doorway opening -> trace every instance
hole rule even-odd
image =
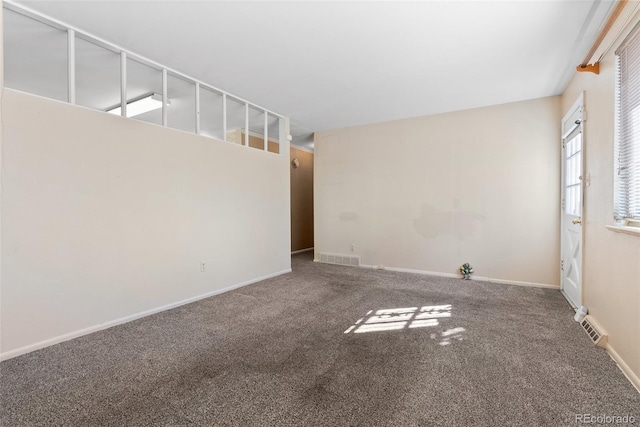
[[[292,254],[304,252],[313,250],[314,244],[314,217],[313,194],[313,177],[314,153],[310,150],[293,145],[291,145],[290,169],[291,225],[291,248]]]

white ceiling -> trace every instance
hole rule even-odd
[[[294,125],[293,134],[301,136],[310,132],[504,103],[560,94],[595,38],[613,3],[609,1],[519,1],[477,1],[374,2],[324,2],[106,1],[18,1],[22,4],[142,55],[289,117]]]

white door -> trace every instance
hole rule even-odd
[[[582,225],[583,195],[583,104],[581,96],[563,120],[562,127],[563,131],[562,192],[561,237],[561,290],[573,307],[581,307],[582,285],[582,242],[583,238]]]

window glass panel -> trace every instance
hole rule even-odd
[[[280,153],[279,139],[280,137],[279,133],[280,119],[276,116],[269,114],[268,119],[268,125],[269,151],[275,153]]]
[[[245,124],[245,104],[238,101],[228,96],[227,97],[227,130],[226,141],[239,144],[243,144],[243,136]]]
[[[581,186],[582,164],[582,134],[579,133],[566,142],[565,153],[565,212],[570,215],[581,216]]]
[[[223,109],[222,94],[213,91],[205,88],[201,87],[200,92],[200,112],[201,134],[205,136],[212,137],[221,140],[225,140],[223,133]]]
[[[576,184],[581,184],[583,172],[582,174],[582,163],[583,165],[582,158],[582,151],[578,151],[575,156],[576,157],[577,171],[575,176],[576,178]]]
[[[76,49],[75,59],[76,63],[76,104],[99,110],[107,111],[120,106],[120,54],[80,38],[76,37],[75,45]]]
[[[176,76],[169,74],[167,79],[168,95],[170,104],[168,108],[167,119],[167,124],[169,127],[195,133],[196,122],[195,101],[195,83],[188,81]]]
[[[19,90],[57,100],[68,101],[67,48],[67,32],[48,25],[5,8],[3,12],[4,38],[4,82],[6,87]]]
[[[640,220],[640,32],[634,30],[630,36],[625,40],[616,52],[615,133],[615,140],[614,157],[615,161],[614,190],[614,217],[618,220]]]
[[[150,123],[158,124],[162,124],[162,71],[141,63],[128,57],[127,60],[127,116],[132,118]]]
[[[249,105],[249,131],[250,129],[249,146],[256,149],[264,150],[264,111],[253,107]]]

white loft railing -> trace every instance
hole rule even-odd
[[[288,155],[288,148],[291,138],[289,131],[290,126],[288,118],[230,93],[158,63],[143,56],[132,52],[106,40],[78,29],[68,24],[29,8],[15,3],[9,0],[3,0],[4,8],[63,31],[67,32],[67,69],[68,87],[67,102],[76,105],[76,38],[80,38],[100,47],[107,49],[120,55],[120,113],[122,117],[127,117],[127,105],[134,100],[127,99],[127,58],[162,72],[162,126],[168,126],[168,76],[172,75],[195,85],[195,134],[201,135],[200,99],[201,89],[205,88],[222,96],[222,132],[223,140],[227,141],[228,124],[227,109],[228,100],[232,100],[238,103],[244,104],[244,128],[240,129],[243,135],[242,145],[248,147],[250,135],[256,135],[249,127],[250,108],[262,112],[264,120],[263,150],[268,152],[268,144],[270,140],[279,144],[279,154]],[[275,141],[269,138],[269,115],[278,120],[278,137]],[[5,44],[7,38],[5,33]]]

